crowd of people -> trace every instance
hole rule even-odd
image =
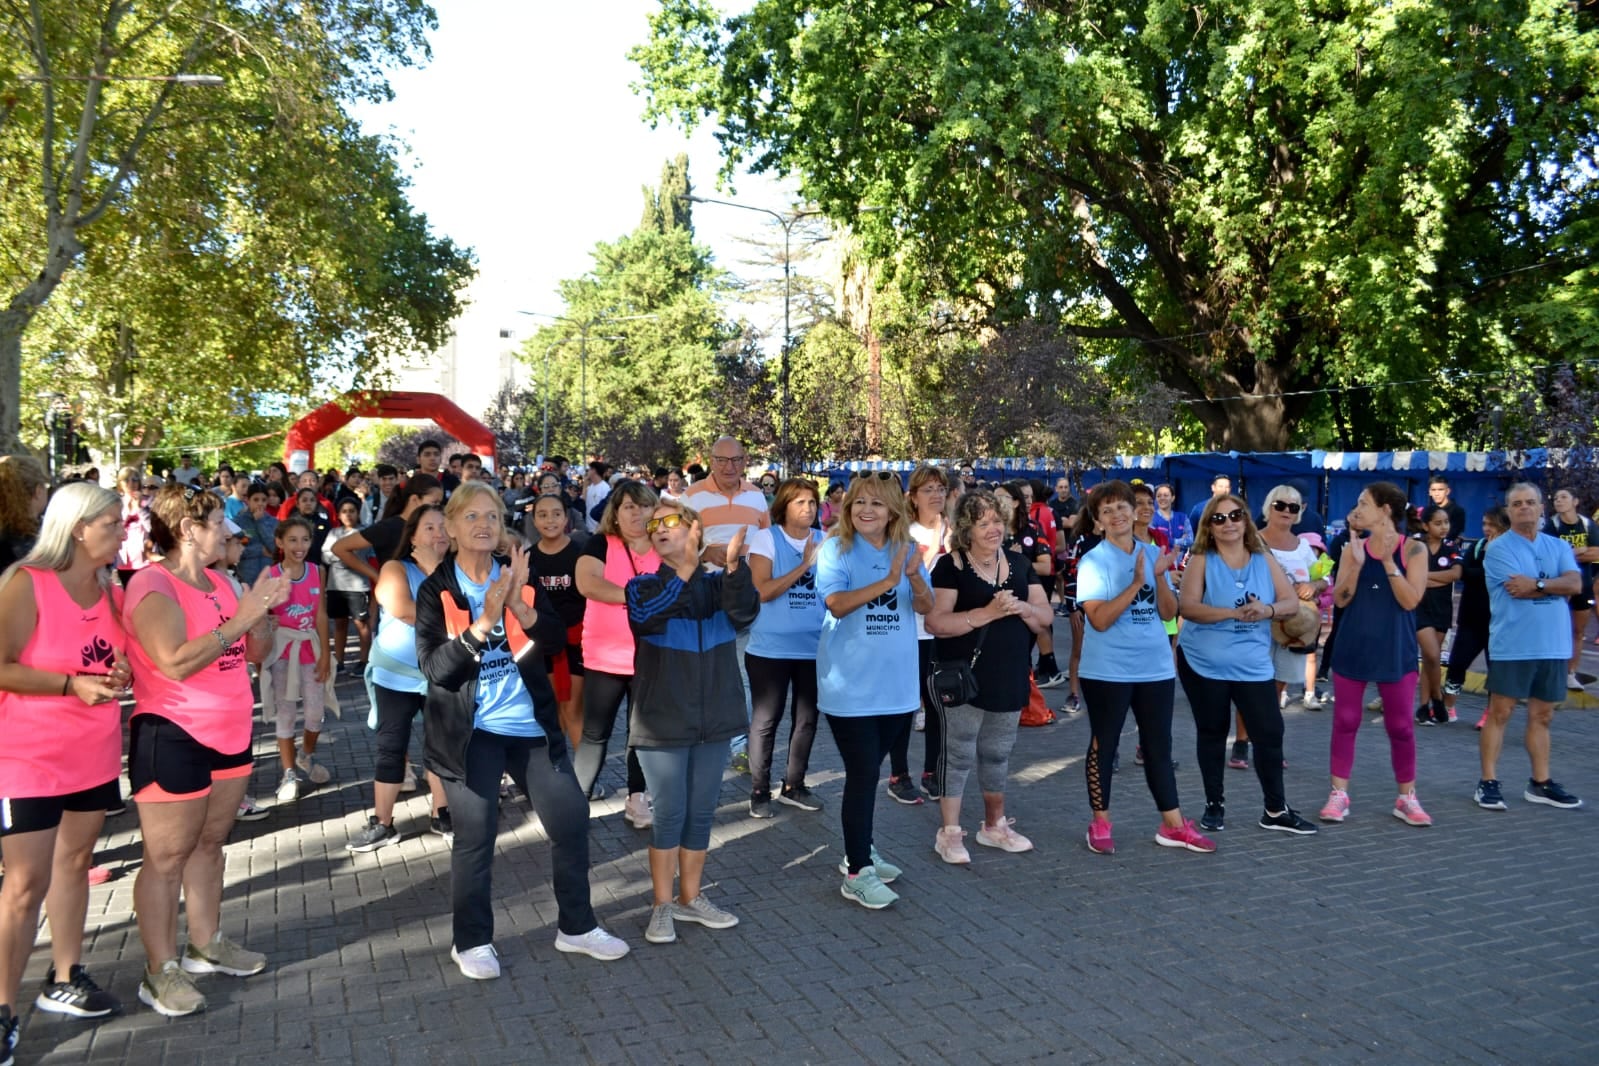
[[[597,799],[619,711],[626,707],[623,817],[648,835],[651,906],[644,941],[672,943],[682,922],[725,931],[740,918],[702,891],[722,784],[736,750],[747,751],[749,818],[825,809],[806,774],[823,718],[842,762],[840,895],[870,910],[893,905],[901,869],[879,853],[872,828],[881,786],[898,803],[937,805],[931,848],[945,864],[971,864],[962,806],[973,775],[982,801],[974,844],[1010,855],[1034,849],[1006,810],[1009,763],[1025,710],[1047,688],[1069,686],[1064,713],[1086,712],[1087,849],[1114,852],[1111,797],[1129,714],[1160,846],[1208,854],[1227,825],[1226,768],[1254,769],[1261,793],[1259,828],[1304,837],[1318,832],[1284,792],[1284,710],[1333,708],[1323,824],[1350,818],[1355,741],[1374,685],[1397,788],[1392,814],[1412,827],[1433,824],[1416,793],[1417,727],[1450,724],[1467,667],[1486,653],[1488,708],[1479,722],[1482,775],[1472,795],[1484,810],[1507,809],[1496,767],[1516,703],[1527,703],[1528,802],[1571,809],[1582,802],[1550,777],[1550,721],[1577,677],[1599,550],[1599,532],[1564,488],[1545,517],[1543,490],[1522,481],[1482,518],[1482,539],[1461,543],[1465,517],[1440,477],[1419,509],[1389,482],[1370,483],[1332,540],[1298,487],[1275,484],[1253,503],[1223,477],[1186,513],[1171,486],[1104,480],[1077,502],[1070,481],[980,483],[971,465],[863,472],[828,484],[769,472],[752,481],[744,445],[726,436],[711,445],[709,470],[612,469],[598,460],[572,478],[561,461],[493,485],[478,458],[423,441],[412,469],[294,477],[278,464],[249,479],[223,466],[212,485],[118,471],[115,491],[82,481],[55,489],[32,459],[0,459],[0,858],[0,1066],[8,1066],[19,1032],[20,985],[42,906],[50,919],[52,964],[34,1003],[41,1010],[94,1019],[120,1008],[80,960],[95,843],[127,777],[144,845],[133,897],[146,963],[137,998],[167,1017],[205,1008],[199,975],[251,976],[269,962],[225,933],[223,850],[234,822],[271,816],[249,796],[255,707],[273,727],[281,809],[332,778],[316,752],[339,679],[364,682],[375,741],[372,811],[346,847],[358,856],[400,843],[398,795],[427,781],[430,829],[451,849],[452,959],[468,979],[498,977],[492,893],[496,836],[507,796],[525,797],[549,839],[558,950],[613,961],[630,947],[600,924],[590,897],[589,803]],[[1196,823],[1180,806],[1171,732],[1178,684],[1192,711],[1205,806]],[[1066,670],[1055,660],[1057,623],[1072,647]],[[789,717],[786,756],[772,772],[783,717]],[[420,716],[423,774],[410,759]]]

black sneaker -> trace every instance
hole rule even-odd
[[[921,775],[920,786],[923,793],[930,799],[937,800],[941,798],[942,794],[936,774],[929,772],[925,772]]]
[[[1435,725],[1429,705],[1422,705],[1416,709],[1415,716],[1416,723],[1419,725],[1430,727]]]
[[[783,786],[776,798],[778,802],[801,809],[813,812],[822,810],[823,804],[808,787],[802,784],[794,787]]]
[[[1136,766],[1143,766],[1145,762],[1144,756],[1141,745],[1135,745],[1134,761]]]
[[[352,837],[347,846],[347,850],[353,853],[368,853],[398,842],[402,837],[393,824],[383,825],[375,815],[370,815],[366,825]]]
[[[1567,809],[1580,808],[1583,802],[1552,779],[1542,783],[1530,780],[1523,796],[1529,802],[1541,804]]]
[[[100,988],[81,965],[72,965],[67,982],[57,982],[54,967],[49,970],[35,1005],[40,1010],[83,1018],[101,1018],[118,1011],[121,1005],[117,999]]]
[[[1200,820],[1200,825],[1205,831],[1210,832],[1222,831],[1225,827],[1224,807],[1223,803],[1207,803],[1203,814]]]
[[[749,813],[752,818],[761,819],[770,819],[772,815],[770,795],[759,795],[752,794],[749,803]]]
[[[454,835],[453,822],[449,809],[447,806],[438,808],[430,820],[429,827],[430,833],[444,837],[447,846],[453,846]]]
[[[0,1016],[0,1066],[13,1066],[14,1060],[14,1050],[17,1044],[19,1036],[20,1019],[8,1013]]]
[[[1492,779],[1480,780],[1474,791],[1474,799],[1478,806],[1485,809],[1503,811],[1509,808],[1503,798],[1500,781]]]
[[[1318,827],[1307,821],[1291,808],[1287,808],[1276,816],[1264,811],[1259,823],[1261,828],[1286,832],[1298,835],[1311,835],[1318,832]]]
[[[889,796],[901,803],[907,805],[918,805],[924,802],[922,794],[912,782],[908,774],[900,777],[889,776],[886,790]]]

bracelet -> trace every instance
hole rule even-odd
[[[230,649],[231,643],[223,636],[221,624],[212,630],[212,634],[217,640],[219,647],[219,653],[224,654]]]
[[[970,629],[975,630],[976,625],[972,618],[972,612],[968,611],[965,617],[966,620]]]
[[[66,674],[64,677],[64,682],[61,694],[64,697],[68,695],[72,678],[72,674]]]

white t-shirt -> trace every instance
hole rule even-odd
[[[1273,557],[1281,564],[1293,583],[1305,583],[1310,581],[1310,570],[1317,558],[1316,550],[1301,537],[1296,548],[1289,551],[1270,549]]]
[[[908,531],[913,543],[926,549],[923,556],[925,567],[930,573],[939,556],[947,553],[949,529],[947,522],[942,524],[942,537],[939,529],[926,526],[918,522],[912,522]],[[916,614],[915,619],[918,640],[934,639],[926,630],[924,615]]]
[[[803,555],[809,538],[796,540],[779,527],[768,529],[756,529],[748,534],[746,544],[751,555],[758,555],[769,560],[775,559],[774,534],[781,534],[794,551]]]
[[[610,495],[611,489],[610,485],[602,481],[586,486],[584,493],[585,528],[587,532],[591,534],[595,533],[599,524],[599,520],[593,516],[594,509]]]

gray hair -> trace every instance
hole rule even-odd
[[[1273,504],[1279,500],[1298,503],[1303,507],[1303,498],[1301,493],[1291,485],[1284,483],[1276,486],[1268,493],[1262,504],[1261,518],[1263,523],[1269,519],[1270,512]]]

